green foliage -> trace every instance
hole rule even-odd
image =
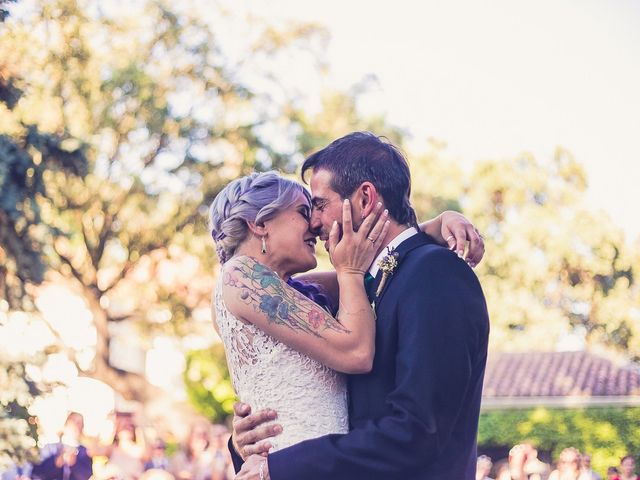
[[[43,245],[42,237],[36,233],[43,228],[38,198],[47,195],[44,177],[46,171],[60,172],[64,175],[83,175],[86,169],[86,160],[80,147],[68,151],[63,145],[66,139],[52,135],[42,134],[36,127],[30,126],[23,137],[15,138],[0,134],[0,265],[0,294],[13,307],[29,308],[29,297],[24,289],[27,283],[39,284],[43,279],[45,268],[45,260],[42,255]]]
[[[43,133],[34,125],[22,123],[20,131],[10,135],[0,134],[0,328],[7,322],[7,309],[12,308],[30,309],[34,308],[25,286],[42,282],[46,268],[46,260],[43,254],[43,242],[37,232],[42,229],[42,217],[37,198],[46,196],[45,172],[53,171],[72,176],[83,175],[86,171],[86,160],[81,146],[69,147],[68,136]],[[13,358],[0,351],[0,451],[0,471],[14,465],[37,460],[37,428],[27,409],[42,390],[27,376],[27,366],[38,364],[38,355],[33,355],[28,359]],[[8,116],[8,112],[15,108],[24,91],[18,87],[19,80],[8,67],[0,62],[0,114]],[[0,23],[5,20],[9,12],[4,8],[0,8]],[[0,0],[0,7],[5,7],[10,1]]]
[[[48,195],[43,174],[49,170],[71,175],[82,175],[86,173],[86,159],[81,146],[69,147],[69,135],[55,135],[43,133],[34,125],[22,123],[21,128],[10,135],[0,133],[0,296],[14,308],[32,308],[25,286],[29,283],[38,284],[42,282],[46,268],[46,261],[42,254],[43,245],[42,238],[36,232],[42,229],[42,219],[37,197]],[[0,111],[8,115],[15,108],[24,91],[16,86],[21,81],[9,67],[0,63]],[[8,12],[0,8],[0,21],[4,21]]]
[[[7,107],[7,108],[12,109],[17,103],[19,99],[23,92],[17,87],[14,79],[10,78],[3,78],[3,76],[0,72],[0,103],[4,103]]]
[[[37,452],[36,445],[37,433],[34,422],[28,412],[28,408],[39,391],[35,384],[29,380],[25,370],[26,363],[24,359],[9,358],[5,353],[0,352],[0,433],[0,472],[14,463],[19,465],[29,461],[37,460]],[[0,312],[0,326],[2,322],[2,312]]]
[[[9,3],[14,3],[17,1],[15,0],[0,0],[0,23],[5,21],[5,20],[9,14],[9,12],[7,8]]]
[[[411,162],[414,189],[412,198],[420,217],[433,215],[443,208],[461,209],[484,234],[487,253],[476,271],[483,285],[492,322],[491,349],[507,351],[555,350],[560,340],[570,332],[584,336],[586,344],[606,345],[635,360],[640,359],[640,253],[639,247],[627,244],[621,231],[603,212],[594,211],[585,205],[586,175],[576,159],[560,148],[552,159],[537,159],[525,153],[513,159],[481,161],[468,173],[446,158],[446,152],[436,144],[431,152]]]
[[[208,306],[216,261],[206,229],[206,205],[230,179],[255,168],[287,166],[289,161],[265,140],[268,125],[289,128],[290,120],[265,93],[258,94],[242,81],[242,65],[259,57],[263,62],[316,32],[313,28],[300,28],[283,34],[252,19],[252,35],[269,37],[269,43],[255,43],[242,59],[227,57],[212,21],[224,22],[228,13],[204,2],[190,4],[145,0],[132,4],[130,9],[103,8],[99,1],[47,0],[27,15],[7,21],[0,32],[0,73],[9,70],[23,94],[8,110],[1,106],[0,125],[4,150],[1,161],[2,203],[0,231],[14,237],[0,236],[0,264],[8,266],[3,278],[13,275],[20,287],[43,280],[43,273],[74,286],[92,312],[98,334],[93,375],[114,387],[123,397],[144,399],[147,386],[142,377],[117,370],[110,362],[110,322],[128,322],[138,327],[142,336],[158,333],[181,335],[188,333],[193,312]],[[70,161],[78,154],[86,161],[81,175],[68,175],[74,171],[56,167],[49,158]],[[17,193],[6,188],[10,173],[28,186]],[[28,299],[29,288],[19,288],[12,298]],[[4,221],[15,213],[14,225]],[[261,69],[268,80],[269,69]]]
[[[233,405],[236,400],[235,393],[230,379],[222,344],[215,344],[210,349],[192,351],[187,354],[186,367],[184,375],[184,380],[189,400],[196,409],[214,423],[224,423],[233,410]]]
[[[609,465],[618,465],[620,458],[627,453],[638,454],[640,450],[640,432],[637,427],[640,423],[640,408],[598,408],[576,409],[549,409],[540,407],[535,409],[521,410],[489,411],[481,414],[479,426],[478,441],[479,445],[485,447],[505,446],[510,447],[525,440],[531,441],[540,448],[552,451],[552,459],[557,459],[561,450],[571,446],[592,454],[592,463],[595,470],[604,472]]]
[[[402,130],[389,124],[384,117],[364,117],[359,114],[357,106],[358,96],[366,91],[366,84],[349,93],[339,92],[328,92],[322,96],[322,110],[317,114],[310,116],[297,110],[291,113],[302,128],[297,138],[298,150],[304,157],[327,145],[334,140],[354,131],[371,131],[379,135],[386,136],[389,140],[397,145],[402,145],[404,134]]]

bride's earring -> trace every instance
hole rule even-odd
[[[261,252],[262,254],[266,254],[267,252],[266,241],[264,236],[262,237]]]

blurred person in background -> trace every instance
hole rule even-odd
[[[67,417],[62,431],[59,436],[59,442],[45,445],[40,452],[41,462],[33,466],[31,475],[34,479],[47,480],[88,480],[92,475],[92,459],[87,452],[87,448],[80,443],[84,427],[84,420],[82,415],[76,412],[71,412]]]
[[[19,465],[12,461],[9,464],[5,465],[4,469],[0,469],[0,480],[31,480],[31,473],[33,466],[31,463],[27,462]]]
[[[560,454],[556,470],[553,471],[549,477],[549,480],[578,480],[580,473],[580,453],[576,448],[571,447],[563,449]]]
[[[109,456],[109,463],[116,466],[119,470],[124,480],[137,480],[142,474],[146,450],[142,436],[137,434],[135,426],[131,423],[123,423],[116,431]]]
[[[619,474],[616,480],[640,480],[640,476],[635,474],[635,466],[636,468],[635,458],[631,455],[625,455],[621,460],[619,469]]]
[[[476,473],[476,480],[494,480],[489,477],[493,464],[491,458],[485,455],[480,455],[477,460]]]
[[[0,471],[0,480],[29,480],[31,477],[31,473],[32,465],[28,462],[23,465],[18,465],[14,463],[7,465],[4,469]]]
[[[510,480],[541,480],[546,479],[550,469],[548,465],[538,459],[538,451],[532,443],[528,442],[524,442],[513,446],[509,453],[508,460],[508,478],[505,474],[503,477]]]
[[[168,472],[168,471],[161,469],[152,468],[144,472],[140,478],[140,480],[175,480],[173,475]]]
[[[601,480],[602,477],[591,469],[591,455],[585,453],[581,456],[580,473],[579,480]]]
[[[90,480],[123,480],[120,470],[115,466],[108,463],[102,465],[98,462],[94,467],[94,473]]]
[[[618,468],[614,466],[611,466],[607,468],[607,480],[618,480],[619,476],[619,472]]]
[[[151,447],[151,451],[148,459],[143,466],[145,471],[153,469],[156,469],[168,471],[169,469],[169,460],[166,454],[166,444],[163,440],[159,438],[152,442]]]
[[[213,459],[212,470],[212,476],[211,480],[231,480],[235,475],[231,457],[227,445],[230,435],[229,429],[223,425],[217,424],[212,427],[211,432],[211,436],[212,440],[211,445],[211,450]]]
[[[213,468],[213,456],[210,447],[211,443],[210,430],[210,425],[203,423],[197,423],[192,426],[185,442],[180,450],[171,458],[169,471],[179,480],[211,480]]]

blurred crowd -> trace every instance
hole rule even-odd
[[[227,480],[235,477],[227,446],[230,434],[226,426],[204,422],[193,423],[183,443],[170,445],[162,437],[148,439],[130,417],[115,422],[112,438],[106,443],[86,439],[83,434],[84,420],[81,414],[73,412],[68,415],[56,442],[45,445],[40,449],[40,462],[28,465],[16,466],[2,473],[2,480]]]
[[[489,456],[483,455],[479,456],[477,461],[476,480],[640,480],[640,476],[636,474],[635,458],[631,455],[627,455],[620,459],[619,464],[608,467],[606,472],[597,472],[592,469],[591,462],[591,456],[573,447],[569,447],[562,450],[555,464],[548,464],[538,458],[538,450],[531,443],[521,443],[511,448],[507,458],[494,462]]]
[[[190,428],[183,442],[169,445],[164,438],[157,437],[149,439],[135,423],[131,417],[122,418],[115,423],[112,437],[106,443],[86,439],[83,434],[84,420],[81,414],[73,412],[68,415],[56,442],[44,445],[40,450],[40,462],[28,465],[16,466],[2,473],[2,480],[228,480],[235,477],[227,446],[230,433],[226,426],[204,422],[195,422]],[[635,458],[631,455],[624,456],[617,465],[610,466],[606,472],[595,472],[591,466],[591,456],[572,447],[563,449],[553,465],[538,458],[538,451],[532,443],[521,443],[511,448],[507,458],[494,461],[487,455],[478,456],[476,480],[640,480],[636,472]]]

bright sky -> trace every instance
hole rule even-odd
[[[322,88],[331,87],[346,90],[372,74],[378,79],[362,102],[364,113],[386,113],[391,123],[407,129],[412,136],[410,150],[416,153],[425,148],[430,137],[448,144],[448,155],[467,165],[485,158],[512,158],[524,151],[549,159],[558,145],[570,150],[587,170],[590,185],[587,199],[593,207],[605,209],[617,224],[624,228],[629,240],[640,238],[639,190],[640,180],[640,0],[488,0],[397,0],[393,3],[371,0],[216,0],[241,19],[242,12],[282,22],[288,20],[312,21],[325,26],[332,37],[324,56],[329,63],[329,77],[320,76],[312,60],[297,58],[276,69],[279,83],[296,86],[316,106]],[[252,34],[251,26],[214,21],[211,26],[229,51],[241,54],[243,41]],[[125,0],[111,0],[100,5],[120,8]],[[256,63],[253,67],[259,73],[264,66]],[[186,2],[180,6],[189,10],[191,3]]]
[[[326,0],[322,2],[293,0],[247,0],[233,3],[279,20],[289,18],[315,21],[326,26],[332,36],[326,55],[330,63],[331,83],[345,89],[372,73],[379,81],[364,105],[368,111],[387,113],[392,123],[409,129],[414,139],[412,150],[423,148],[429,136],[447,142],[449,153],[466,163],[485,158],[510,158],[526,150],[542,158],[550,156],[558,145],[569,149],[586,168],[590,181],[589,200],[593,206],[604,208],[632,239],[640,236],[640,215],[637,210],[640,179],[640,1],[562,0],[421,1],[399,0],[392,2]]]

